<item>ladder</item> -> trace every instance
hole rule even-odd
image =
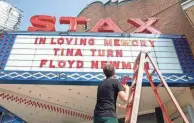
[[[189,123],[189,122],[186,116],[183,112],[180,106],[174,96],[166,82],[164,78],[159,70],[157,66],[153,61],[154,60],[150,57],[150,53],[149,52],[141,51],[138,56],[136,60],[133,68],[134,72],[132,80],[132,82],[129,97],[127,102],[126,111],[125,123],[136,123],[137,121],[138,112],[140,99],[142,83],[143,75],[143,71],[145,71],[146,75],[158,102],[163,113],[164,118],[166,122],[167,123],[172,123],[164,107],[164,105],[158,93],[158,88],[162,86],[165,88],[171,99],[178,110],[178,111],[183,119],[184,123]],[[155,86],[154,81],[153,83],[152,77],[156,72],[161,82],[158,86]],[[153,70],[150,74],[149,70],[149,66],[147,61],[146,63],[146,58],[148,58],[150,62],[154,69]]]

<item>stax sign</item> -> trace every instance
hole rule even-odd
[[[38,31],[45,31],[47,32],[56,31],[55,27],[56,19],[55,17],[44,15],[36,15],[32,17],[31,17],[30,21],[31,21],[32,26],[28,27],[28,31],[33,31],[31,32]],[[160,34],[162,33],[153,27],[152,26],[160,19],[154,18],[148,18],[148,19],[144,21],[140,19],[129,19],[126,21],[130,24],[131,24],[137,28],[134,32],[137,33],[149,33],[156,34]],[[102,19],[88,32],[117,32],[122,33],[123,31],[109,18],[105,18],[107,19]],[[72,32],[76,32],[77,30],[78,25],[87,25],[87,24],[89,21],[89,19],[82,17],[60,17],[59,21],[61,25],[62,24],[69,24],[69,31]]]

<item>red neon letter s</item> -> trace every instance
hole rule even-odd
[[[44,31],[48,32],[51,31],[55,31],[55,27],[56,19],[55,17],[44,15],[36,15],[32,17],[31,17],[30,21],[31,21],[32,26],[28,27],[28,31],[33,31],[31,32],[38,31]]]

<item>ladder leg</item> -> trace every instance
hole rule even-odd
[[[164,107],[164,106],[163,102],[158,93],[156,86],[155,86],[149,73],[148,70],[145,69],[145,74],[146,72],[147,77],[152,88],[157,100],[158,100],[158,102],[163,113],[164,117],[167,122],[167,123],[171,123],[171,121]]]
[[[139,63],[137,73],[136,77],[137,76],[135,88],[134,93],[134,97],[133,104],[135,105],[132,105],[132,111],[130,119],[128,123],[136,123],[137,121],[139,106],[140,99],[142,86],[143,75],[143,71],[145,60],[145,53],[143,53],[141,52],[139,56],[139,60],[140,58],[138,65]]]
[[[129,99],[126,109],[126,112],[125,123],[129,123],[130,118],[131,116],[133,103],[134,97],[135,88],[133,88],[135,87],[131,88],[130,92]]]
[[[133,80],[131,86],[130,93],[128,94],[130,94],[127,101],[126,115],[125,119],[125,123],[128,123],[130,119],[131,115],[132,109],[134,98],[135,91],[135,87],[137,80],[137,72],[139,71],[136,70],[133,76]]]
[[[153,61],[153,60],[148,53],[147,55],[150,60],[158,75],[163,85],[167,91],[171,99],[178,110],[178,111],[180,114],[185,123],[189,123],[189,122],[186,116],[178,103],[170,89],[168,85],[162,75],[157,66]]]
[[[133,80],[131,86],[130,95],[127,102],[126,115],[125,119],[125,123],[136,123],[137,119],[139,104],[140,97],[141,91],[142,82],[143,74],[143,68],[145,57],[145,52],[142,56],[142,52],[140,52],[136,60],[133,68],[134,70]]]
[[[162,111],[165,119],[167,122],[168,123],[172,123],[164,107],[164,105],[158,93],[158,88],[163,85],[167,91],[172,100],[182,117],[185,123],[189,123],[188,119],[186,117],[177,101],[174,96],[167,84],[165,80],[162,75],[157,66],[153,61],[153,60],[147,52],[140,52],[140,53],[137,58],[134,65],[134,71],[133,80],[130,92],[130,95],[127,102],[127,108],[125,120],[125,123],[136,123],[137,121],[137,119],[139,107],[140,98],[142,85],[143,75],[143,71],[144,69],[155,96],[156,96],[157,101],[158,101]],[[157,89],[156,85],[155,87],[152,77],[156,71],[160,79],[162,84],[159,85]],[[146,58],[148,57],[152,64],[154,68],[154,71],[150,74],[148,70],[149,70],[149,66],[147,65],[145,65],[145,58]]]

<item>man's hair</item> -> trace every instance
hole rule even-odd
[[[104,73],[107,78],[112,77],[115,73],[115,69],[113,65],[108,63],[104,66],[103,71]]]

